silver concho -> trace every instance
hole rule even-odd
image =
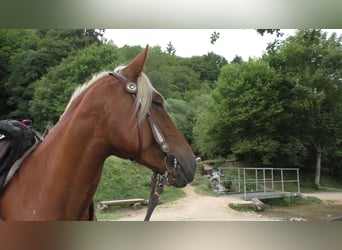
[[[130,82],[126,84],[126,90],[130,93],[137,93],[137,87],[135,83],[131,82]]]
[[[161,145],[161,147],[162,151],[166,153],[169,152],[169,147],[167,143],[163,142]]]

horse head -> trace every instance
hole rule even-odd
[[[120,135],[113,133],[112,142],[117,150],[116,154],[121,157],[128,158],[146,166],[154,172],[161,174],[167,174],[169,183],[176,187],[183,187],[188,183],[192,181],[194,177],[196,166],[195,158],[191,148],[182,134],[171,119],[164,106],[164,99],[160,93],[154,89],[148,78],[143,72],[144,67],[148,52],[148,47],[147,47],[126,66],[120,67],[112,74],[115,81],[122,83],[121,99],[125,101],[115,102],[121,104],[120,127]],[[118,116],[116,114],[115,118],[117,123]],[[121,142],[118,141],[118,137],[121,137]],[[114,120],[110,122],[114,124]]]

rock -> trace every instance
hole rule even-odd
[[[204,171],[208,172],[213,170],[213,166],[212,166],[208,164],[203,164]]]
[[[256,198],[252,198],[254,199],[251,199],[253,211],[254,209],[257,212],[264,211],[265,209],[265,204],[258,199]]]

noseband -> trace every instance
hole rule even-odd
[[[165,172],[158,179],[158,173],[154,172],[152,176],[152,183],[149,203],[147,212],[146,216],[144,220],[148,221],[154,209],[158,204],[160,199],[160,195],[163,191],[163,187],[171,176],[173,183],[176,179],[176,170],[178,162],[175,156],[170,153],[170,147],[166,142],[165,137],[153,118],[151,113],[149,111],[146,117],[151,129],[153,135],[156,142],[164,154],[164,158]],[[108,73],[121,81],[125,86],[125,90],[130,93],[132,97],[134,102],[136,101],[138,88],[136,83],[130,81],[125,77],[119,73],[115,72]],[[139,157],[141,153],[142,149],[142,136],[141,125],[142,124],[138,123],[138,140],[139,144],[137,153],[131,160],[135,162]],[[156,187],[157,179],[159,180],[157,191],[155,191]]]

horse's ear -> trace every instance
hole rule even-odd
[[[142,71],[143,71],[147,56],[149,46],[147,45],[144,50],[133,59],[128,65],[128,66],[121,70],[120,73],[129,79],[130,81],[135,82],[136,82],[138,78]]]

